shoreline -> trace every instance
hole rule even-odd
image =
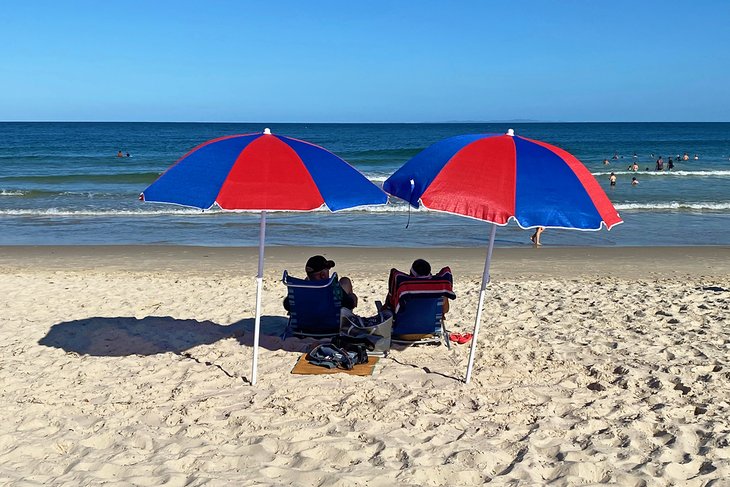
[[[698,246],[694,247],[576,247],[494,248],[490,274],[493,278],[564,278],[609,277],[639,279],[686,276],[730,276],[730,246]],[[0,272],[14,271],[31,268],[61,271],[120,270],[132,272],[145,272],[197,274],[236,274],[248,276],[257,274],[258,247],[212,247],[145,245],[104,246],[0,246]],[[384,281],[391,267],[407,269],[414,258],[426,258],[435,268],[449,265],[456,276],[482,276],[487,248],[425,248],[272,246],[265,249],[264,273],[267,277],[288,270],[296,276],[308,256],[322,254],[338,263],[334,270],[343,275],[383,275]]]

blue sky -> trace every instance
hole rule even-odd
[[[0,33],[0,120],[340,122],[421,122],[531,119],[545,121],[730,121],[730,1],[545,1],[285,1],[54,1],[10,0],[3,3]]]

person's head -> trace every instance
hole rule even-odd
[[[416,259],[413,263],[410,270],[410,274],[415,277],[426,277],[431,275],[431,266],[426,260],[422,259]]]
[[[305,271],[309,280],[323,280],[329,278],[329,270],[335,266],[335,262],[331,260],[327,260],[324,256],[316,255],[309,258],[305,266]]]

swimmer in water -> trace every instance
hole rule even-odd
[[[639,182],[636,177],[632,177],[632,181],[631,182],[632,186],[635,186],[639,184]]]

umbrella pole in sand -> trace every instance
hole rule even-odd
[[[265,228],[266,226],[266,211],[261,212],[260,230],[259,253],[257,281],[256,306],[255,314],[254,333],[251,384],[255,385],[257,381],[258,349],[260,332],[260,323],[263,275],[264,259]]]
[[[477,340],[480,324],[485,292],[487,284],[490,282],[490,273],[489,273],[493,248],[497,225],[493,223],[491,228],[490,237],[481,286],[477,311],[471,346],[465,382],[467,384],[470,382],[476,348]]]

